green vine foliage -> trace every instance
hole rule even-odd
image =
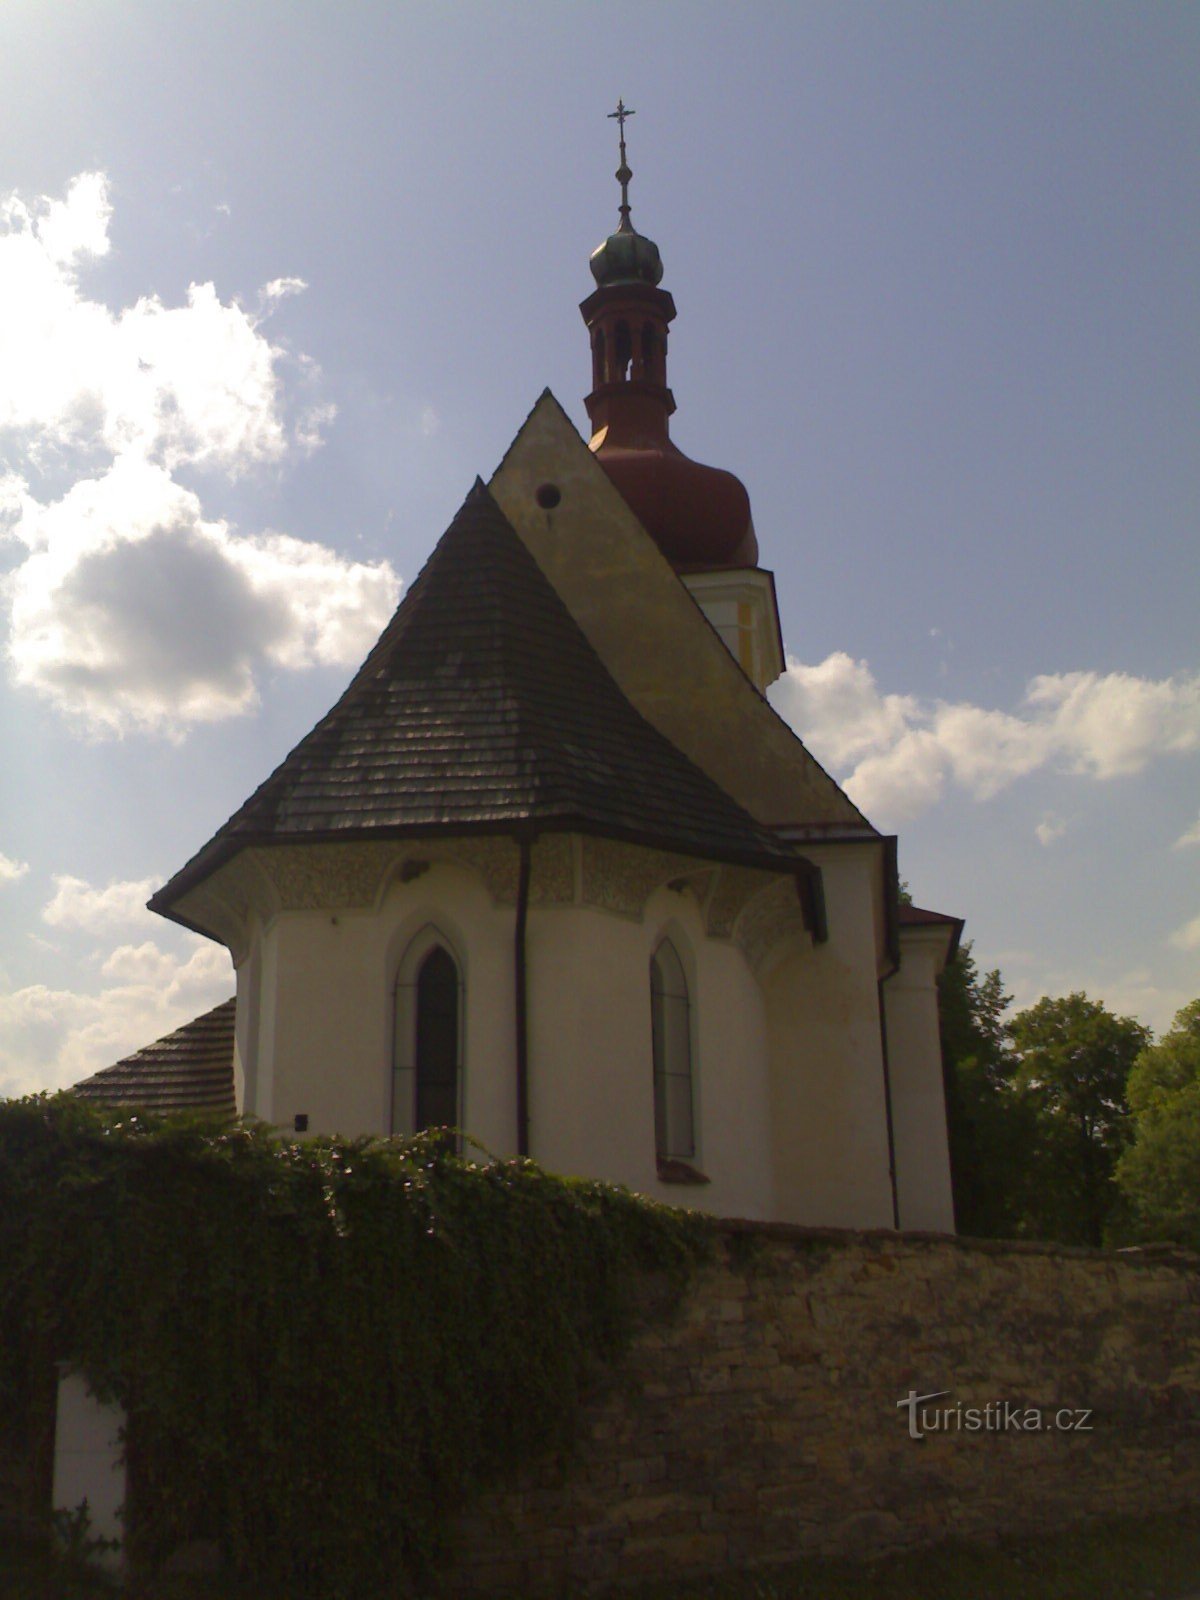
[[[582,1389],[624,1348],[647,1305],[671,1302],[710,1247],[702,1221],[606,1186],[551,1177],[529,1162],[473,1162],[448,1154],[444,1140],[285,1142],[261,1124],[213,1125],[104,1113],[65,1095],[0,1103],[0,1404],[14,1402],[49,1360],[73,1360],[99,1395],[127,1408],[128,1547],[134,1563],[149,1571],[184,1540],[216,1539],[232,1570],[275,1590],[327,1597],[392,1594],[426,1582],[441,1560],[447,1516],[476,1488],[537,1455],[569,1447]]]

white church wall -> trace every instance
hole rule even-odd
[[[646,1192],[656,1183],[648,953],[646,929],[635,921],[586,906],[533,910],[528,923],[530,1148],[534,1159],[554,1172],[600,1177]]]
[[[946,957],[948,930],[936,926],[901,929],[901,966],[884,985],[900,1227],[907,1229],[954,1232],[954,1215],[937,1002],[936,977]]]
[[[52,1496],[52,1508],[69,1516],[77,1515],[86,1501],[88,1535],[109,1543],[99,1554],[101,1564],[114,1570],[123,1567],[123,1515],[126,1487],[123,1436],[126,1416],[119,1404],[101,1402],[91,1390],[82,1374],[63,1362],[59,1369],[56,1409]]]
[[[254,1114],[259,1101],[257,1074],[259,1039],[259,1019],[262,971],[262,941],[256,918],[248,953],[236,966],[236,991],[234,1061],[235,1101],[239,1114]]]
[[[875,966],[872,847],[815,847],[808,852],[824,871],[831,938],[817,947],[806,937],[757,977],[736,941],[706,937],[700,905],[689,891],[654,891],[638,917],[577,903],[532,905],[527,930],[530,1152],[548,1170],[603,1178],[664,1200],[721,1214],[839,1225],[889,1226],[892,1214]],[[309,1133],[386,1134],[391,1128],[395,979],[412,942],[439,928],[460,970],[463,988],[462,1127],[497,1156],[512,1156],[517,1147],[513,904],[497,904],[482,876],[465,866],[436,860],[412,882],[393,879],[376,906],[335,910],[286,910],[253,935],[239,974],[239,1011],[245,1014],[246,1109],[287,1129],[303,1114]],[[711,1181],[693,1185],[661,1180],[655,1150],[653,1057],[649,977],[651,955],[669,936],[685,969],[689,992],[696,1150],[691,1164]]]
[[[531,1153],[550,1170],[600,1176],[668,1202],[731,1216],[770,1217],[772,1210],[768,1080],[761,994],[740,950],[727,941],[706,938],[694,899],[663,889],[652,896],[640,921],[583,906],[534,911],[529,923]],[[693,1100],[697,1146],[693,1165],[711,1179],[708,1184],[682,1185],[659,1180],[656,1156],[649,973],[651,955],[665,936],[671,938],[687,973],[692,1034]]]
[[[813,1225],[891,1227],[893,1215],[888,1153],[887,1111],[875,968],[875,934],[872,903],[873,847],[806,846],[806,853],[823,872],[829,939],[813,946],[797,938],[795,952],[771,966],[765,982],[771,1073],[775,1174],[775,1216],[780,1220]]]
[[[697,1137],[696,1165],[711,1179],[710,1184],[694,1190],[657,1182],[653,1192],[666,1202],[689,1205],[721,1215],[769,1219],[773,1213],[769,1078],[763,993],[740,948],[729,940],[706,938],[697,904],[692,896],[663,889],[650,898],[645,911],[647,960],[663,937],[670,937],[688,967],[693,1039],[693,1082]]]
[[[262,936],[262,1001],[258,1039],[258,1092],[261,1116],[289,1128],[298,1114],[308,1117],[308,1133],[385,1134],[390,1130],[394,983],[405,948],[429,923],[442,928],[461,970],[466,993],[463,1062],[464,1123],[477,1138],[507,1154],[513,1145],[515,1120],[513,1049],[512,908],[496,907],[479,878],[466,869],[435,862],[425,874],[408,884],[393,880],[379,908],[281,912]]]

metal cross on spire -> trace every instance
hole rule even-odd
[[[628,186],[633,174],[627,163],[624,127],[626,119],[637,113],[633,109],[625,107],[623,99],[619,97],[617,109],[613,112],[607,114],[609,118],[617,120],[619,125],[619,138],[620,164],[615,175],[621,186],[621,198],[619,231],[632,231]]]

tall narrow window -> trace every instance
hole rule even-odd
[[[415,1044],[416,1132],[430,1127],[455,1126],[458,1120],[458,976],[454,962],[444,948],[436,945],[426,957],[420,969],[416,989],[416,1039]]]
[[[695,1153],[689,999],[685,975],[677,952],[669,940],[664,940],[652,957],[650,967],[656,1151],[659,1160],[691,1159]]]
[[[615,349],[616,381],[623,382],[629,379],[633,353],[632,341],[629,326],[625,321],[619,321],[615,331]]]
[[[411,944],[398,973],[395,994],[395,1048],[393,1066],[391,1129],[394,1133],[411,1134],[432,1127],[460,1125],[461,1117],[462,1021],[462,986],[459,966],[434,929],[429,928]]]
[[[605,335],[603,329],[599,329],[596,334],[593,345],[593,387],[598,388],[607,381],[606,360],[605,348],[606,344]]]

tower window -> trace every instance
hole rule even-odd
[[[658,356],[659,342],[654,327],[648,323],[643,326],[641,337],[641,360],[643,376],[652,381],[660,381]]]
[[[624,321],[619,321],[615,331],[615,349],[616,381],[628,381],[632,359],[632,343],[629,325]]]
[[[663,940],[651,959],[650,974],[656,1154],[659,1160],[691,1159],[695,1154],[689,994],[686,979],[677,951],[669,940]]]

